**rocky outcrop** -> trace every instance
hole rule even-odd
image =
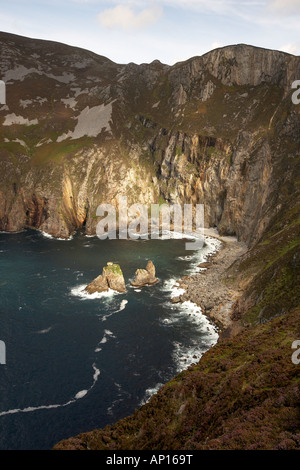
[[[86,286],[85,291],[86,291],[90,294],[99,293],[105,292],[109,290],[109,287],[107,279],[105,275],[100,275],[94,279],[91,283]]]
[[[140,287],[157,284],[158,280],[155,276],[155,267],[152,261],[148,261],[146,268],[147,269],[137,269],[133,281],[131,281],[131,285],[135,287]]]
[[[119,265],[108,261],[107,266],[103,267],[102,275],[100,275],[91,282],[85,289],[90,295],[96,292],[105,292],[111,289],[121,293],[126,292],[126,287],[124,278],[123,274]]]
[[[125,282],[123,274],[121,269],[119,265],[114,263],[108,262],[106,267],[103,268],[103,272],[102,275],[106,277],[109,287],[114,290],[120,292],[125,292],[126,290]]]

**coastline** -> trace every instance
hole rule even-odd
[[[243,291],[239,289],[227,286],[223,281],[226,277],[226,271],[235,261],[247,251],[247,247],[245,243],[238,241],[235,237],[227,236],[220,236],[216,229],[209,228],[205,228],[204,233],[205,237],[215,238],[221,242],[220,249],[214,253],[209,254],[204,262],[197,265],[202,269],[198,272],[185,276],[177,281],[178,286],[185,291],[180,297],[180,302],[190,301],[200,307],[202,312],[218,329],[220,333],[219,338],[225,334],[232,336],[238,333],[241,329],[240,325],[232,321],[230,315],[234,304]]]
[[[235,261],[247,251],[247,247],[245,243],[238,241],[236,237],[230,236],[221,236],[215,228],[204,228],[204,234],[205,238],[218,240],[221,244],[217,250],[215,250],[216,246],[204,256],[203,260],[198,266],[198,271],[188,274],[177,280],[175,286],[176,290],[183,291],[177,298],[176,295],[170,298],[173,304],[189,301],[201,309],[201,313],[209,319],[219,331],[219,337],[225,335],[233,336],[241,330],[241,325],[231,320],[230,316],[234,303],[242,293],[241,289],[231,287],[227,287],[223,281],[226,277],[226,271]],[[68,238],[55,237],[46,232],[39,229],[34,229],[46,238],[63,241],[69,241],[73,239],[74,233]],[[171,231],[167,233],[168,237],[177,238],[177,233]],[[16,232],[11,232],[1,231],[0,233],[10,234],[21,233],[26,229]],[[96,234],[92,235],[83,234],[89,238],[96,237]],[[193,236],[185,238],[195,238]]]

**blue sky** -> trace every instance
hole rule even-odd
[[[155,59],[170,64],[207,52],[217,47],[239,43],[244,43],[267,48],[282,50],[300,56],[300,0],[164,0],[158,1],[134,0],[130,1],[126,0],[0,0],[0,30],[30,37],[53,40],[88,49],[119,63],[136,62],[134,63],[150,62]]]

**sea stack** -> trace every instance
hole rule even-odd
[[[131,283],[132,286],[137,287],[141,287],[155,284],[159,281],[158,280],[155,276],[155,267],[152,261],[148,261],[146,268],[147,269],[137,269],[135,275],[135,277]]]
[[[103,267],[102,275],[100,275],[91,282],[85,289],[88,293],[92,294],[96,292],[104,292],[109,290],[109,288],[116,291],[121,293],[126,292],[125,280],[121,269],[119,265],[108,261],[107,266]]]

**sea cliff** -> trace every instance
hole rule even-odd
[[[96,233],[98,204],[109,202],[117,208],[119,195],[128,196],[128,203],[176,203],[205,204],[205,227],[216,227],[220,235],[234,236],[246,247],[233,262],[224,265],[224,269],[211,267],[203,276],[216,278],[215,291],[229,293],[227,306],[212,293],[203,308],[217,322],[217,312],[224,313],[230,329],[200,361],[167,384],[132,416],[104,429],[84,434],[57,444],[56,449],[299,449],[299,369],[291,360],[291,345],[299,336],[300,276],[300,107],[292,102],[292,83],[300,78],[300,58],[282,52],[263,49],[243,44],[225,47],[171,66],[159,63],[120,65],[88,51],[56,43],[0,33],[1,60],[0,75],[7,87],[7,105],[0,106],[0,230],[12,232],[28,227],[41,230],[55,237],[67,238],[78,229],[89,235]],[[202,282],[199,277],[191,277],[186,293],[201,303]]]

